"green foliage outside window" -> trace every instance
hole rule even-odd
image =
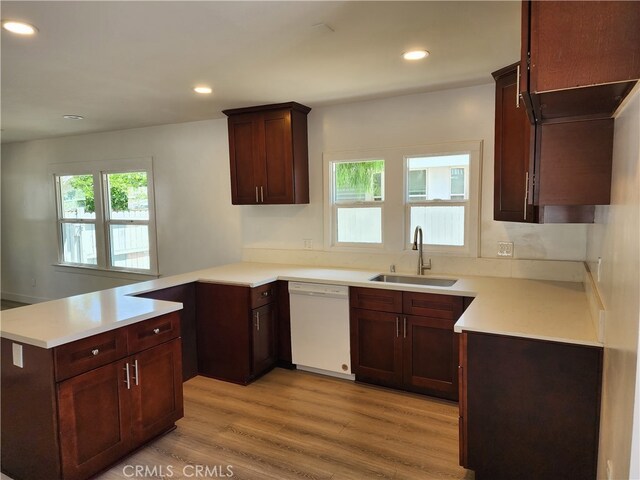
[[[108,174],[111,202],[111,210],[119,212],[129,210],[129,192],[142,187],[147,187],[147,176],[146,172],[131,172],[127,173]],[[85,197],[85,212],[90,213],[95,213],[95,202],[93,184],[93,176],[89,175],[76,175],[70,182],[71,186],[83,192]]]
[[[373,197],[377,199],[381,198],[383,193],[382,188],[381,178],[384,173],[384,160],[372,160],[374,161],[340,162],[335,164],[335,187],[338,197],[343,192],[352,192]]]

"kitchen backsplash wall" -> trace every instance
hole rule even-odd
[[[454,257],[449,256],[431,256],[432,268],[427,274],[473,275],[524,278],[562,281],[583,282],[585,269],[584,262],[576,261],[541,260]],[[288,263],[312,266],[329,266],[371,270],[381,273],[390,271],[390,266],[393,265],[397,273],[416,274],[417,260],[417,252],[409,250],[397,254],[385,253],[366,253],[279,249],[245,248],[243,252],[243,261],[265,263]]]
[[[497,257],[497,241],[514,242],[514,258],[531,259],[584,260],[586,255],[586,225],[534,225],[493,221],[493,176],[495,96],[493,84],[484,85],[317,108],[309,112],[310,205],[290,206],[244,206],[242,218],[244,246],[252,248],[297,249],[303,248],[303,239],[311,239],[315,250],[324,250],[323,189],[323,152],[419,145],[472,140],[483,140],[482,196],[480,229],[482,257],[493,258]]]

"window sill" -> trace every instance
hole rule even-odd
[[[109,270],[93,267],[88,267],[75,265],[57,264],[53,264],[54,271],[61,273],[69,273],[122,279],[143,281],[160,278],[160,275],[155,273],[147,273],[129,272],[114,270]]]

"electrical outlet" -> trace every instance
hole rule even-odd
[[[313,243],[312,239],[303,239],[304,249],[312,249],[313,247]]]
[[[498,248],[497,255],[501,257],[513,257],[513,242],[498,242]]]
[[[36,287],[37,283],[35,278],[31,278],[31,287]]]
[[[613,471],[613,464],[611,460],[607,460],[606,465],[606,474],[607,480],[613,480],[614,476]]]

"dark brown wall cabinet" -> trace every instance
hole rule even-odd
[[[311,108],[294,102],[228,110],[223,111],[228,117],[232,203],[241,205],[264,204],[292,204],[309,203],[307,115]]]
[[[464,298],[456,296],[351,287],[350,292],[351,353],[353,369],[357,380],[457,400],[458,396],[457,366],[458,352],[458,339],[452,328],[462,312]]]
[[[521,62],[492,73],[496,81],[494,220],[547,223],[593,223],[596,205],[610,204],[610,194],[614,120],[610,118],[640,77],[640,28],[640,9],[635,1],[523,1],[522,6]]]
[[[494,190],[494,220],[545,223],[593,223],[594,205],[609,204],[610,198],[614,119],[608,118],[530,125],[523,104],[518,104],[517,85],[517,63],[493,73],[496,83]]]
[[[476,480],[527,479],[595,479],[596,475],[602,366],[602,348],[469,332],[461,334],[460,361],[460,465],[475,471]]]
[[[541,123],[610,117],[640,77],[640,28],[640,9],[635,1],[524,1],[522,6],[521,73],[520,90],[534,121]]]
[[[2,470],[15,478],[86,479],[114,463],[149,440],[173,428],[175,421],[183,416],[180,320],[176,312],[49,349],[23,345],[24,369],[12,364],[12,340],[2,338]]]
[[[254,288],[197,282],[197,321],[198,371],[202,375],[241,384],[246,384],[265,373],[276,364],[276,336],[277,310],[275,300],[278,292],[276,282]]]

